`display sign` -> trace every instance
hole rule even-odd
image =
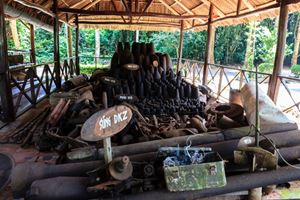
[[[130,108],[126,106],[122,105],[118,105],[98,112],[93,115],[84,123],[82,128],[81,131],[81,138],[86,141],[98,141],[114,135],[118,133],[124,129],[132,119],[132,112]]]
[[[131,71],[134,71],[139,69],[139,65],[135,64],[127,64],[123,65],[124,68]]]
[[[138,100],[138,97],[134,96],[136,95],[126,94],[119,94],[121,95],[116,95],[115,99],[118,101],[123,102],[123,101],[128,102],[134,102]]]
[[[115,86],[115,85],[119,85],[119,80],[116,79],[112,77],[107,76],[103,76],[101,77],[100,78],[101,82],[105,84]]]

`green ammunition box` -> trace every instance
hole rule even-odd
[[[218,153],[210,151],[212,152],[205,152],[205,156],[203,157],[203,161],[199,164],[194,164],[174,166],[163,166],[166,184],[169,191],[183,191],[196,190],[208,188],[218,187],[222,187],[226,185],[226,179],[224,167],[224,162]]]

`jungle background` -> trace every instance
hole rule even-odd
[[[264,72],[272,72],[276,49],[278,17],[271,19],[266,19],[262,21],[232,26],[217,27],[215,35],[214,62],[218,64],[237,66],[244,68],[251,69],[255,66],[259,66],[259,71]],[[125,41],[134,42],[136,31],[112,30],[97,30],[81,29],[80,33],[79,50],[81,67],[94,67],[94,57],[98,54],[95,47],[100,44],[100,56],[110,58],[113,54],[115,50],[115,44],[120,41],[125,42]],[[289,16],[287,40],[284,65],[292,71],[294,76],[299,77],[300,73],[299,58],[298,54],[300,38],[300,13],[291,13]],[[147,32],[139,31],[139,42],[153,42],[157,52],[164,52],[169,54],[173,58],[177,58],[178,52],[179,32]],[[198,32],[189,31],[184,33],[183,52],[183,58],[203,61],[204,59],[206,40],[206,31]],[[30,49],[30,34],[28,26],[25,22],[19,20],[7,22],[8,49],[21,49],[26,50]],[[38,63],[53,61],[53,34],[37,27],[35,31],[36,58]],[[60,50],[61,58],[67,58],[66,29],[64,24],[60,30]],[[73,27],[72,32],[74,46],[75,30]]]

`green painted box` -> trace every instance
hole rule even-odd
[[[217,187],[222,187],[226,185],[226,179],[224,167],[224,162],[218,153],[214,152],[205,152],[205,156],[202,163],[198,164],[194,164],[174,166],[164,166],[164,171],[165,179],[168,190],[173,192],[180,191],[200,190],[201,189]]]

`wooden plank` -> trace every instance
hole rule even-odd
[[[9,72],[8,61],[7,48],[6,27],[4,12],[4,0],[0,0],[0,56],[1,60],[0,65],[0,85],[1,91],[0,89],[1,104],[2,112],[1,121],[9,122],[15,120],[14,104],[13,103],[12,92],[10,84]]]
[[[286,42],[287,25],[288,21],[288,8],[287,4],[283,1],[282,2],[281,0],[279,21],[277,38],[277,45],[275,59],[274,67],[272,75],[270,81],[268,92],[268,94],[273,101],[276,102],[278,95],[280,83],[279,77],[278,76],[280,75],[283,68],[284,55]]]
[[[183,39],[184,29],[183,31],[184,27],[184,22],[182,19],[181,22],[180,34],[179,43],[179,53],[177,62],[176,73],[178,73],[179,72],[182,58],[182,51],[183,43]]]

